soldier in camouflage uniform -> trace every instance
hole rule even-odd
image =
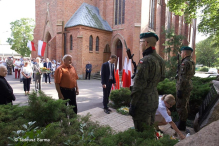
[[[143,54],[143,58],[139,61],[135,78],[134,79],[134,83],[131,95],[132,99],[130,105],[130,107],[129,112],[133,119],[135,127],[136,130],[141,132],[144,131],[144,125],[153,125],[155,118],[155,114],[158,107],[158,97],[157,84],[165,78],[165,64],[163,59],[157,54],[154,45],[155,47],[157,40],[158,42],[158,36],[155,34],[150,32],[148,33],[144,33],[140,34],[140,39]]]
[[[186,122],[188,115],[189,102],[190,94],[192,90],[193,87],[191,78],[194,76],[195,72],[195,64],[191,57],[191,53],[193,52],[193,49],[189,47],[182,47],[181,50],[181,56],[182,60],[181,63],[178,68],[177,82],[176,87],[177,94],[176,99],[176,107],[179,117],[179,121],[177,124],[178,129],[181,130],[185,131],[186,129]]]
[[[10,59],[12,58],[8,57],[8,59],[6,63],[8,72],[8,75],[12,75],[13,62],[14,61]]]

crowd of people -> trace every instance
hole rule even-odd
[[[50,85],[51,83],[51,79],[52,77],[53,79],[55,70],[60,66],[61,62],[53,59],[50,61],[47,57],[46,59],[38,57],[36,58],[25,58],[21,56],[22,57],[0,57],[0,66],[5,66],[7,69],[7,73],[8,75],[12,75],[12,72],[14,72],[14,77],[15,79],[19,79],[20,82],[23,82],[23,86],[25,94],[25,95],[29,94],[30,88],[30,83],[31,85],[34,80],[35,82],[35,90],[41,90],[41,86],[42,78],[45,77],[45,85],[47,82],[47,78],[49,82]],[[41,73],[39,69],[43,67],[49,68],[51,73]]]

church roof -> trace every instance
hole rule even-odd
[[[66,24],[65,27],[66,28],[75,26],[80,25],[91,27],[108,31],[112,31],[112,30],[107,21],[103,20],[99,13],[99,9],[97,7],[90,5],[86,3],[83,3],[79,8],[69,20]]]

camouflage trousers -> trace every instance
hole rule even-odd
[[[183,93],[182,98],[178,98],[176,95],[176,109],[179,116],[179,119],[182,121],[186,121],[188,117],[189,103],[190,95],[191,91],[187,92],[189,91],[183,91]]]
[[[11,67],[7,66],[8,74],[8,75],[12,75],[12,67],[10,66]]]
[[[153,111],[144,113],[144,115],[142,115],[142,119],[138,119],[138,120],[133,119],[135,129],[139,132],[143,132],[144,131],[146,127],[144,126],[148,125],[152,126],[153,125],[155,120],[155,116],[156,110]]]

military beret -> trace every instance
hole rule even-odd
[[[155,37],[157,40],[158,42],[159,39],[157,35],[155,33],[151,32],[146,32],[148,33],[141,33],[140,35],[140,39],[145,38],[151,37]]]
[[[182,46],[180,50],[182,51],[185,50],[189,50],[193,52],[193,49],[192,48],[187,46],[183,46],[183,48]]]

